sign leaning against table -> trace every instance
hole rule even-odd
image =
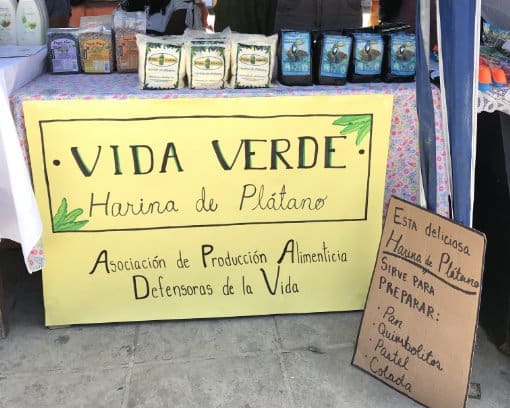
[[[44,226],[43,243],[47,260],[43,275],[44,299],[47,325],[355,310],[363,307],[375,260],[382,226],[386,164],[393,98],[387,95],[343,96],[310,95],[261,98],[197,98],[166,100],[29,101],[24,106],[34,186]]]

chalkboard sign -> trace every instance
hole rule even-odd
[[[393,197],[390,202],[359,334],[353,364],[419,403],[432,407],[464,407],[467,396],[479,307],[485,246],[485,235],[401,200]]]

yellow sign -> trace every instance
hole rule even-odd
[[[47,260],[43,276],[46,325],[352,310],[362,308],[375,260],[381,229],[387,153],[392,107],[392,95],[347,96],[310,96],[296,97],[102,101],[29,101],[24,106],[35,190],[44,225],[43,243]]]

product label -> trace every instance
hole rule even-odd
[[[144,76],[143,89],[174,89],[178,88],[179,79],[179,68],[181,63],[182,47],[168,44],[154,43],[147,43],[144,64],[142,68],[144,71]]]
[[[136,43],[136,38],[134,34],[125,35],[116,36],[116,53],[117,61],[116,59],[117,67],[117,71],[136,71],[138,67],[138,51]]]
[[[14,23],[15,15],[12,10],[6,7],[0,7],[0,45],[11,45],[16,44],[16,35]]]
[[[322,76],[344,78],[347,74],[352,43],[352,39],[349,37],[337,35],[324,35],[322,42],[321,55],[320,75]]]
[[[416,66],[416,44],[414,35],[392,35],[390,42],[391,51],[390,59],[391,63],[390,70],[391,74],[397,76],[411,76],[415,74]]]
[[[267,45],[252,45],[238,44],[236,60],[236,67],[234,87],[239,88],[266,87],[270,86],[271,52],[271,46]]]
[[[111,51],[111,43],[112,42],[100,39],[87,39],[82,41],[81,45],[83,54],[83,59],[82,64],[84,72],[93,73],[103,73],[111,71],[110,59]]]
[[[37,28],[37,24],[40,18],[39,13],[35,4],[25,4],[21,21],[25,29],[29,31],[33,31]]]
[[[202,46],[191,46],[191,72],[189,80],[190,82],[190,88],[224,88],[225,70],[225,48],[222,46]]]
[[[41,14],[35,3],[22,2],[18,7],[18,12],[16,21],[17,31],[17,43],[21,45],[28,45],[43,44],[46,40],[42,33],[41,20]]]
[[[73,39],[67,38],[59,38],[51,41],[50,40],[49,47],[51,55],[52,71],[56,73],[69,72],[78,72],[78,60],[77,43]]]
[[[281,40],[282,46],[282,53],[281,57],[282,67],[281,71],[283,76],[303,76],[311,74],[311,37],[309,32],[282,32]]]
[[[381,74],[382,62],[382,58],[384,47],[383,41],[381,35],[367,33],[354,34],[354,46],[353,50],[354,56],[354,73],[360,75],[377,75]]]

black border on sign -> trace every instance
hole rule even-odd
[[[390,203],[394,200],[407,204],[428,212],[461,227],[464,229],[477,234],[483,238],[483,244],[482,268],[480,278],[480,283],[476,315],[474,321],[475,325],[473,329],[473,335],[470,360],[469,375],[470,377],[472,371],[473,359],[475,350],[476,332],[478,324],[481,298],[481,295],[483,287],[483,280],[485,260],[485,256],[487,241],[485,234],[481,232],[468,227],[454,220],[426,209],[395,196],[391,196]],[[390,388],[422,406],[427,407],[424,403],[413,398],[404,392],[395,388],[382,380],[381,378],[362,368],[355,364],[354,360],[358,347],[361,327],[365,316],[365,306],[362,313],[352,359],[350,364],[360,370],[384,384]],[[371,288],[377,263],[381,249],[381,240],[380,242],[372,275],[369,286],[369,290]],[[469,378],[468,378],[463,406],[465,408],[469,392]],[[368,290],[364,305],[366,306],[370,292]],[[381,239],[386,223],[386,218],[381,233]]]
[[[74,118],[62,119],[40,120],[38,122],[41,140],[41,145],[43,160],[44,174],[53,233],[86,233],[124,231],[135,231],[192,228],[255,225],[288,224],[318,223],[337,222],[367,221],[368,216],[368,207],[372,160],[373,120],[373,113],[364,113],[348,114],[352,116],[370,115],[372,119],[369,135],[368,162],[367,176],[365,190],[366,191],[365,200],[364,216],[361,218],[348,218],[317,220],[297,220],[275,221],[265,221],[201,224],[179,225],[173,225],[149,227],[124,228],[106,229],[95,229],[71,231],[55,231],[53,223],[53,208],[51,198],[50,185],[47,167],[47,162],[45,144],[44,125],[48,123],[67,122],[121,122],[144,121],[167,119],[200,119],[223,118],[246,119],[269,119],[287,117],[293,118],[320,117],[325,117],[338,118],[346,113],[340,113],[336,114],[291,114],[269,115],[188,115],[141,117],[133,118]]]

